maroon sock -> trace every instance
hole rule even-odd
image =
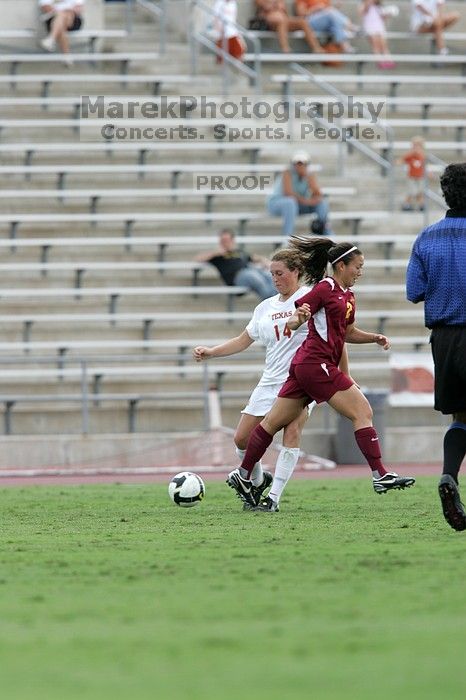
[[[261,458],[271,443],[273,438],[259,423],[251,433],[248,442],[246,452],[240,467],[248,472],[248,477],[249,479],[254,466]]]
[[[372,427],[367,427],[355,431],[355,438],[359,448],[373,471],[378,471],[380,476],[382,476],[387,472],[382,462],[380,447],[378,436],[376,430]]]

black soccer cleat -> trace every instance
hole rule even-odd
[[[273,478],[272,474],[268,471],[263,471],[263,479],[262,483],[258,486],[252,486],[252,491],[256,504],[259,504],[264,493],[267,488],[272,484]]]
[[[251,509],[252,511],[257,512],[279,512],[279,504],[274,501],[269,497],[264,498],[256,507]]]
[[[439,483],[438,490],[442,505],[443,513],[446,521],[454,530],[461,531],[466,530],[466,513],[460,499],[459,489],[453,477],[448,474],[443,474]]]
[[[244,479],[240,476],[239,472],[235,470],[228,475],[226,482],[231,488],[235,490],[238,497],[246,504],[253,507],[257,506],[257,501],[255,499],[253,491],[254,487],[251,480]]]
[[[410,487],[415,483],[415,479],[412,477],[403,477],[393,472],[388,472],[380,478],[373,478],[373,487],[375,492],[380,494],[388,492],[386,491],[404,489]]]

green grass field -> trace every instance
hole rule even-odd
[[[8,700],[127,700],[179,700],[287,699],[340,700],[463,700],[466,692],[465,650],[466,646],[466,540],[464,534],[451,531],[442,518],[434,478],[421,478],[411,491],[375,496],[368,479],[295,481],[290,484],[279,514],[244,514],[230,489],[221,483],[208,483],[205,502],[186,511],[170,504],[165,485],[130,485],[1,489],[2,539],[0,565],[0,672],[2,697]]]

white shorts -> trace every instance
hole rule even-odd
[[[283,385],[282,383],[275,383],[277,384],[265,385],[257,385],[250,397],[248,403],[241,413],[250,415],[263,417],[270,411],[279,391]],[[314,401],[307,406],[308,407],[308,417],[317,403]]]

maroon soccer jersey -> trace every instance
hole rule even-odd
[[[338,366],[344,345],[347,326],[355,322],[355,301],[353,292],[349,289],[344,290],[332,277],[326,277],[314,286],[312,290],[294,302],[297,308],[304,303],[309,304],[312,316],[308,323],[309,332],[306,339],[296,353],[292,361],[292,365],[324,362]]]

